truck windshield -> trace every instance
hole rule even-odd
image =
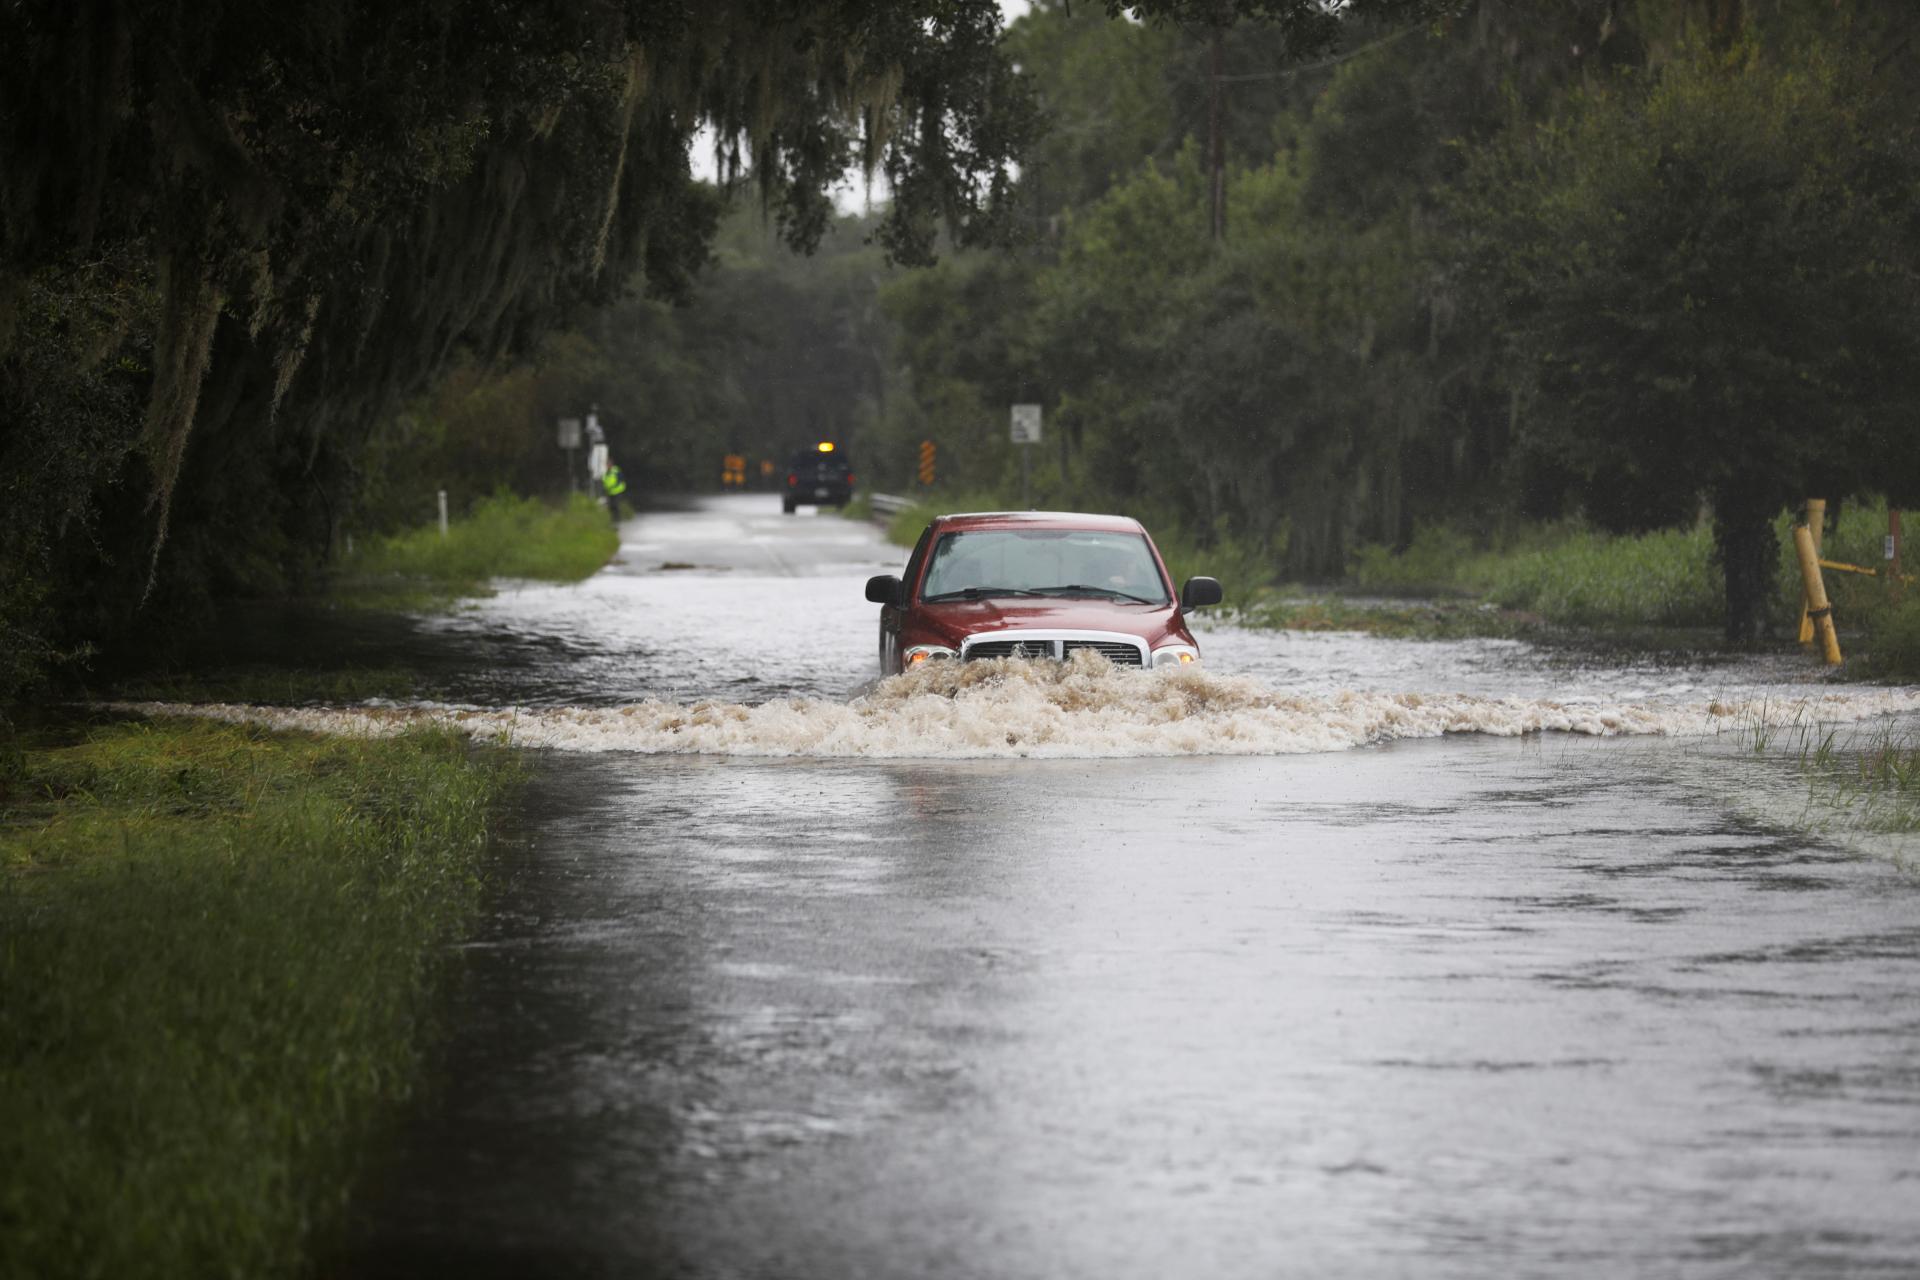
[[[946,533],[937,540],[921,591],[922,600],[991,595],[1000,590],[1010,595],[1038,593],[1059,596],[1084,594],[1092,598],[1121,598],[1164,606],[1170,598],[1144,535],[1080,530],[1014,529]]]

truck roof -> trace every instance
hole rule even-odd
[[[1139,521],[1130,517],[1108,514],[1041,511],[1001,511],[987,512],[955,513],[936,517],[933,523],[943,532],[960,530],[1037,528],[1136,533],[1146,532]]]

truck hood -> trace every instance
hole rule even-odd
[[[1074,630],[1108,632],[1140,637],[1152,648],[1171,642],[1193,643],[1174,605],[1146,605],[1095,599],[1046,599],[1007,597],[933,604],[920,603],[913,611],[913,620],[937,635],[938,641],[957,648],[966,637],[984,632],[1025,629]]]

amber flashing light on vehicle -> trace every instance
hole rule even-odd
[[[835,451],[835,443],[823,441],[816,446],[819,453],[831,453]]]
[[[931,658],[952,659],[956,656],[952,649],[936,645],[916,645],[907,649],[902,656],[904,668],[917,665]]]

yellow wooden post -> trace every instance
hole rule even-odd
[[[1816,561],[1820,550],[1823,534],[1826,500],[1810,498],[1806,502],[1806,525],[1810,528]],[[1801,645],[1812,646],[1815,636],[1815,627],[1810,612],[1812,607],[1811,598],[1803,593],[1803,609],[1800,619],[1798,638]]]
[[[1809,602],[1808,619],[1818,636],[1825,663],[1830,666],[1840,665],[1842,658],[1832,620],[1832,613],[1821,574],[1818,554],[1813,537],[1807,525],[1795,525],[1793,535],[1802,573],[1805,596]]]

